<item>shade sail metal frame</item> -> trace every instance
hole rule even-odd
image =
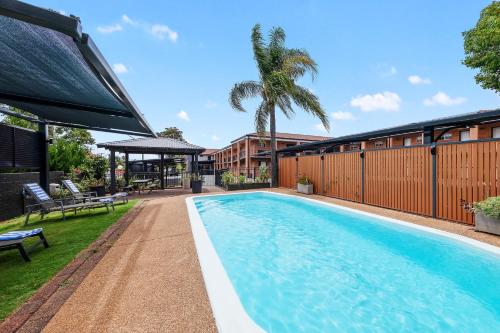
[[[46,113],[58,112],[62,114],[66,111],[88,112],[90,117],[94,116],[103,120],[101,124],[105,123],[105,117],[109,117],[111,123],[118,127],[100,126],[95,126],[71,121],[71,116],[67,116],[64,120],[55,120],[45,116],[43,120],[47,124],[126,134],[157,137],[155,133],[145,119],[89,35],[83,32],[79,18],[74,16],[68,16],[52,11],[14,0],[0,0],[0,15],[23,22],[55,31],[70,37],[77,48],[88,67],[104,88],[118,103],[122,105],[126,112],[83,103],[75,103],[47,98],[42,98],[8,92],[0,92],[0,99],[4,103],[23,109],[23,105],[29,106],[25,110],[30,112],[29,108],[42,110]],[[136,120],[138,130],[132,130],[126,126],[124,121],[120,124],[120,119],[126,120],[132,118]],[[4,112],[0,107],[0,112]]]

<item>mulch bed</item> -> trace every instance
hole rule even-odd
[[[0,332],[40,332],[57,312],[65,302],[73,293],[92,270],[104,256],[117,240],[134,220],[143,208],[143,202],[140,202],[111,226],[95,241],[84,250],[71,262],[58,273],[31,296],[29,300],[21,306],[0,324]]]

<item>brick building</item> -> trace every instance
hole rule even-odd
[[[234,140],[227,146],[212,153],[215,161],[215,170],[222,170],[229,169],[238,174],[243,174],[249,176],[253,176],[258,168],[262,165],[270,166],[270,155],[265,153],[271,150],[269,132],[261,140],[256,133],[248,133]],[[329,139],[328,137],[287,133],[276,133],[277,149],[281,149],[306,143]]]

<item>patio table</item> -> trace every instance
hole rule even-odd
[[[132,184],[137,185],[137,187],[139,195],[141,194],[141,190],[143,190],[146,185],[153,180],[149,179],[143,179],[141,180],[136,180],[132,181]]]

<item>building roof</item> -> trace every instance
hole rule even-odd
[[[97,147],[120,152],[136,153],[169,154],[199,154],[205,151],[205,148],[175,139],[162,137],[155,138],[138,138],[97,144]]]
[[[208,149],[208,148],[201,154],[204,155],[211,155],[217,152],[218,151],[220,150],[218,149]]]
[[[276,139],[286,140],[286,139],[290,140],[309,141],[316,141],[330,139],[331,137],[311,135],[299,134],[291,133],[277,132],[276,135]],[[242,136],[230,142],[234,143],[248,137],[252,137],[257,138],[259,137],[257,133],[253,132],[254,133],[249,133]],[[270,137],[270,133],[269,132],[265,132],[264,138],[268,138]]]
[[[89,35],[83,33],[79,18],[62,14],[14,0],[1,0],[0,5],[0,62],[0,102],[32,113],[49,124],[139,135],[156,136],[151,128]]]
[[[372,131],[338,137],[299,145],[282,149],[277,152],[287,152],[298,151],[321,148],[321,147],[347,143],[364,141],[372,139],[412,133],[421,132],[427,129],[444,129],[448,128],[470,126],[493,121],[500,120],[500,108],[493,110],[482,110],[475,112],[452,116],[438,118],[421,122],[416,122],[398,126]]]

